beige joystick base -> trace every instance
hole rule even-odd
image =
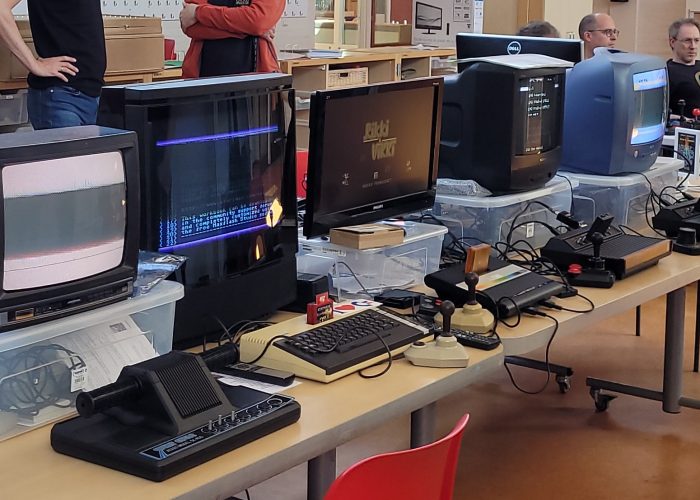
[[[457,309],[451,318],[451,326],[463,330],[481,334],[490,332],[494,325],[495,320],[493,314],[478,304],[465,304],[461,309]],[[437,313],[434,319],[435,323],[442,326],[442,313]]]
[[[413,364],[418,366],[454,368],[464,367],[468,366],[469,357],[464,347],[460,345],[455,337],[451,336],[440,336],[434,341],[425,343],[423,342],[417,342],[407,349],[404,354],[407,359]]]

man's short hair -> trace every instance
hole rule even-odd
[[[590,31],[597,28],[597,17],[595,13],[586,15],[582,18],[579,24],[578,30],[580,39],[583,39],[583,36],[586,31]]]
[[[561,33],[549,22],[541,20],[535,20],[520,28],[516,35],[523,36],[548,37],[559,38]]]
[[[677,39],[678,35],[681,27],[685,25],[692,25],[696,27],[700,32],[700,23],[693,18],[684,18],[676,20],[669,27],[668,34],[669,32],[669,38]]]

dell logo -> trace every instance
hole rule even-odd
[[[507,53],[510,55],[520,54],[522,48],[520,43],[517,41],[513,41],[508,44],[507,49]]]

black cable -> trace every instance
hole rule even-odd
[[[571,181],[567,176],[560,174],[555,174],[555,177],[559,177],[564,179],[568,184],[570,189],[571,198],[571,202],[569,212],[573,214],[574,212],[575,214],[574,205],[574,189],[573,185]]]
[[[518,212],[512,220],[510,230],[509,230],[505,240],[507,244],[510,244],[514,228],[516,224],[517,219],[522,216],[527,214],[529,208],[533,205],[539,205],[541,206],[556,216],[556,212],[553,208],[546,204],[538,200],[532,200],[528,201],[524,208],[519,212]]]
[[[255,358],[251,361],[246,363],[250,364],[254,364],[261,359],[262,359],[265,354],[274,341],[284,339],[289,339],[289,335],[279,334],[281,335],[276,335],[269,339],[265,345],[261,353]]]
[[[682,181],[678,184],[678,188],[685,182],[693,170],[693,164],[686,155],[682,152],[669,145],[661,145],[661,149],[669,150],[674,153],[681,157],[684,161],[685,165],[688,170],[686,175]]]
[[[550,347],[555,337],[559,327],[559,321],[553,316],[536,310],[531,308],[525,308],[522,313],[538,316],[546,317],[552,320],[555,324],[554,329],[546,345],[545,352],[545,362],[547,377],[545,382],[542,387],[534,391],[531,391],[524,389],[518,385],[507,363],[503,363],[513,386],[519,391],[531,395],[535,395],[544,391],[550,382],[552,373],[549,360]]]
[[[33,346],[23,350],[0,356],[0,363],[9,375],[2,378],[0,382],[0,410],[14,412],[20,415],[35,416],[44,408],[51,406],[66,408],[71,407],[71,384],[74,370],[84,368],[86,364],[82,357],[73,351],[53,342],[52,344]]]
[[[360,280],[356,273],[354,272],[348,264],[342,261],[337,261],[335,266],[343,265],[349,272],[361,288],[361,292],[368,296],[372,299],[374,298],[374,294],[370,293],[369,291]],[[338,283],[338,290],[340,290],[340,283]],[[337,277],[341,277],[340,272]]]
[[[551,309],[569,312],[576,313],[587,313],[591,312],[595,310],[595,306],[591,299],[579,293],[578,296],[587,301],[591,308],[584,310],[580,310],[568,308],[560,305],[550,300],[545,300],[538,303],[543,306]]]
[[[391,350],[388,345],[378,332],[373,331],[372,333],[378,338],[385,348],[387,352],[388,356],[387,360],[382,360],[378,362],[359,371],[358,370],[358,374],[361,378],[370,379],[377,378],[387,373],[392,366],[393,360]],[[368,375],[362,372],[368,369],[378,366],[386,362],[387,364],[383,370],[375,374]]]

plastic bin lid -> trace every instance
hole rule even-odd
[[[147,310],[166,304],[175,302],[184,296],[184,287],[179,283],[172,281],[164,280],[151,289],[147,294],[141,295],[99,308],[15,330],[0,334],[0,352],[40,342],[95,325],[101,324],[111,320]]]
[[[663,175],[682,169],[684,165],[684,160],[667,157],[659,157],[649,170],[639,173],[632,173],[624,175],[614,175],[610,176],[565,172],[561,172],[561,174],[572,180],[577,180],[580,185],[592,185],[604,187],[619,187],[636,185],[646,181],[643,176],[649,179],[654,179]]]
[[[447,228],[441,225],[413,222],[386,222],[404,228],[406,234],[403,243],[395,246],[400,246],[409,244],[434,237],[443,235],[447,233]],[[305,246],[312,250],[318,248],[365,253],[378,253],[386,251],[387,247],[379,247],[364,249],[356,249],[333,244],[328,239],[318,238],[307,239],[299,233],[299,246]]]
[[[571,191],[579,185],[576,180],[558,175],[541,188],[535,189],[528,191],[504,195],[483,197],[451,195],[442,195],[438,194],[436,197],[436,203],[440,203],[490,209],[517,205],[526,202],[543,198],[549,195],[567,191]]]

